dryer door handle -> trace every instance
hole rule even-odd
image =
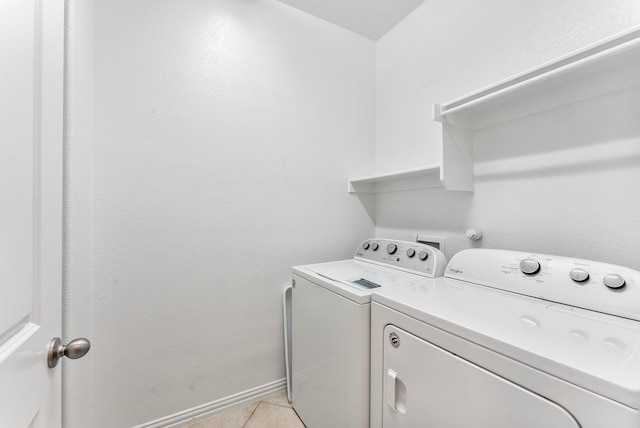
[[[386,403],[394,410],[396,410],[396,387],[397,373],[389,368],[388,370],[385,379]]]
[[[406,414],[406,407],[407,393],[405,384],[398,377],[397,373],[393,369],[388,369],[385,378],[385,384],[386,402],[393,410],[402,414]]]

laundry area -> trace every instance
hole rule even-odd
[[[337,428],[467,428],[637,428],[640,424],[640,358],[640,89],[640,3],[635,0],[487,0],[331,0],[0,0],[0,37],[4,61],[0,92],[0,120],[6,136],[0,158],[2,209],[0,230],[0,297],[0,427],[81,428],[278,427]]]

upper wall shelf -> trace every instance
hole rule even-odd
[[[474,191],[473,154],[474,131],[504,122],[617,91],[640,85],[640,26],[630,30],[586,47],[530,70],[445,103],[433,105],[433,119],[442,123],[442,154],[440,165],[408,170],[349,180],[349,193],[376,193],[437,187],[443,187],[448,190]]]
[[[636,28],[631,31],[604,40],[540,66],[451,101],[434,106],[434,120],[451,123],[475,130],[520,117],[638,85],[640,80],[640,28]]]
[[[382,174],[354,179],[349,180],[349,193],[380,193],[405,190],[411,190],[436,187],[441,187],[440,178],[440,165],[434,165],[421,168],[403,170],[394,173]]]
[[[433,119],[443,123],[442,136],[443,144],[441,164],[441,177],[444,187],[453,190],[473,191],[473,160],[472,153],[473,131],[504,122],[635,86],[640,85],[640,26],[631,30],[591,45],[530,70],[448,102],[434,105]]]

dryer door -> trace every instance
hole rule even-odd
[[[383,428],[395,427],[460,428],[476,427],[481,428],[539,428],[543,427],[564,428],[579,428],[579,424],[566,410],[549,400],[402,330],[390,324],[385,329],[383,374],[384,380]]]

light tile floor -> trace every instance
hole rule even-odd
[[[187,428],[306,428],[300,420],[288,401],[286,391],[285,391],[248,404],[232,409],[224,413],[194,423],[187,426]]]

